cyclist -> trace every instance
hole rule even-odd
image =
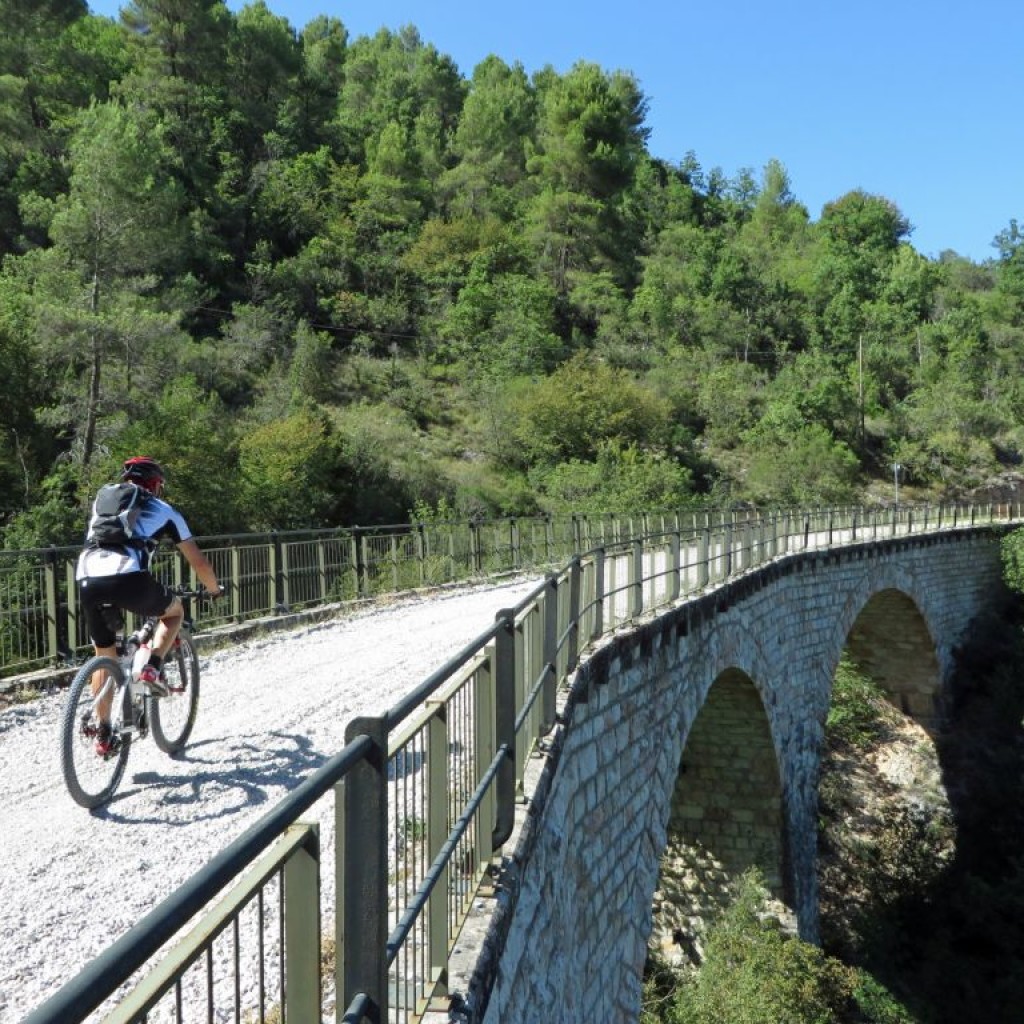
[[[116,658],[116,635],[104,606],[113,606],[148,617],[155,616],[159,618],[147,664],[142,669],[139,677],[153,696],[164,696],[169,692],[162,672],[163,660],[173,644],[185,614],[181,600],[149,572],[151,556],[161,538],[171,538],[213,598],[224,594],[213,567],[195,542],[183,516],[161,497],[165,480],[163,469],[152,457],[136,456],[124,461],[121,481],[136,484],[145,494],[134,519],[130,542],[114,544],[100,542],[95,535],[101,524],[94,502],[84,548],[78,559],[76,573],[83,612],[96,654]],[[96,751],[105,756],[118,744],[109,724],[111,700],[95,709],[98,724]],[[102,686],[102,673],[97,673],[92,685],[94,694]]]

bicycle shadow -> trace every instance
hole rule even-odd
[[[94,817],[126,824],[188,825],[196,821],[217,819],[266,803],[275,789],[290,790],[327,761],[330,755],[315,750],[307,736],[272,731],[233,738],[226,754],[214,760],[201,757],[202,748],[212,744],[223,749],[224,739],[203,740],[188,746],[184,752],[164,761],[169,771],[143,770],[127,776],[118,792],[109,803],[91,812]],[[146,806],[133,813],[124,806],[128,801],[137,801],[141,795],[146,795]],[[184,819],[176,813],[184,805],[191,809]],[[173,813],[160,814],[161,808]],[[182,766],[183,770],[174,771],[175,766]]]

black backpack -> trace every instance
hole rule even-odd
[[[131,482],[122,482],[102,486],[96,496],[87,534],[87,540],[90,547],[126,547],[147,548],[146,539],[137,535],[137,520],[150,495],[146,490]]]

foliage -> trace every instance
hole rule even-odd
[[[548,468],[539,468],[531,476],[545,509],[553,513],[627,514],[638,509],[681,508],[691,501],[691,474],[686,468],[664,454],[641,451],[634,443],[623,447],[617,440],[600,443],[594,462],[583,462],[576,459]]]
[[[837,669],[832,685],[831,701],[826,721],[828,742],[837,746],[848,746],[862,749],[868,747],[882,735],[886,722],[892,719],[893,706],[889,703],[877,683],[857,668],[844,652]]]
[[[337,479],[343,472],[340,447],[325,416],[302,410],[286,418],[258,426],[239,440],[240,505],[252,530],[297,529],[318,525],[336,518],[335,508],[341,488]]]
[[[628,374],[591,359],[585,353],[579,353],[521,395],[517,411],[516,435],[529,462],[551,465],[570,460],[590,461],[596,457],[603,441],[650,448],[666,441],[668,432],[666,407],[663,401],[632,379]]]
[[[858,464],[855,456],[843,442],[835,440],[825,428],[819,425],[809,425],[798,428],[787,435],[778,433],[763,441],[751,456],[745,490],[757,501],[774,501],[798,506],[840,504],[851,501],[855,495]]]
[[[1001,552],[1003,568],[1003,578],[1007,585],[1015,592],[1019,594],[1024,594],[1024,530],[1017,529],[1002,537]]]
[[[286,513],[290,523],[378,522],[445,495],[461,512],[530,514],[542,506],[687,500],[691,494],[767,503],[863,499],[898,459],[920,497],[947,499],[984,492],[1024,457],[1024,247],[1017,219],[995,237],[996,258],[979,266],[948,252],[935,261],[913,251],[908,221],[891,199],[855,190],[829,200],[816,221],[795,195],[781,161],[730,176],[689,154],[672,164],[648,153],[647,98],[633,75],[580,60],[563,73],[485,57],[468,77],[412,26],[353,39],[337,17],[314,17],[301,32],[261,4],[132,2],[116,21],[94,16],[77,0],[29,5],[0,1],[5,27],[0,85],[0,485],[1,522],[28,532],[66,530],[44,482],[68,472],[76,502],[128,445],[189,452],[176,474],[199,529],[233,530],[267,518],[250,489],[270,472],[269,455],[246,451],[248,478],[240,480],[240,436],[289,436],[306,413],[340,426],[327,442],[337,493]],[[167,388],[188,380],[210,449],[170,409]]]
[[[948,784],[940,799],[894,791],[893,783],[877,777],[870,787],[866,804],[864,781],[854,794],[851,779],[873,760],[869,755],[880,743],[866,738],[850,759],[836,746],[837,731],[829,729],[829,759],[819,787],[823,827],[819,842],[828,873],[821,883],[825,908],[821,929],[826,948],[888,988],[912,1011],[912,1021],[946,1024],[975,1019],[1011,1024],[1024,995],[1020,906],[1024,905],[1024,871],[1019,852],[1024,786],[1024,764],[1020,744],[1020,725],[1024,711],[1024,637],[1019,600],[993,604],[990,614],[974,624],[968,641],[959,653],[950,688],[952,707],[946,730],[936,738],[932,754]],[[854,682],[864,704],[875,702],[864,682]]]
[[[648,1024],[716,1024],[726,1020],[735,1024],[845,1024],[913,1024],[913,1019],[875,982],[809,944],[787,936],[765,915],[766,890],[755,872],[749,872],[735,882],[733,899],[708,930],[704,962],[696,973],[666,979],[664,971],[650,973],[646,987],[646,1004],[641,1020]]]

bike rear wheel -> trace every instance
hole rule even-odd
[[[131,735],[124,732],[123,711],[123,670],[118,660],[107,657],[94,657],[85,663],[76,674],[67,693],[61,721],[61,766],[65,784],[71,797],[81,806],[92,809],[110,800],[122,779],[131,745]],[[110,723],[115,740],[112,751],[102,754],[97,752],[99,721],[96,712],[97,698],[93,695],[91,681],[94,672],[103,672],[104,680],[100,692],[111,697]]]
[[[164,671],[169,689],[168,695],[150,701],[150,726],[154,740],[160,749],[169,754],[178,753],[186,744],[194,726],[198,709],[200,679],[198,658],[190,638],[183,630],[179,635],[177,642],[168,654],[164,662]]]

